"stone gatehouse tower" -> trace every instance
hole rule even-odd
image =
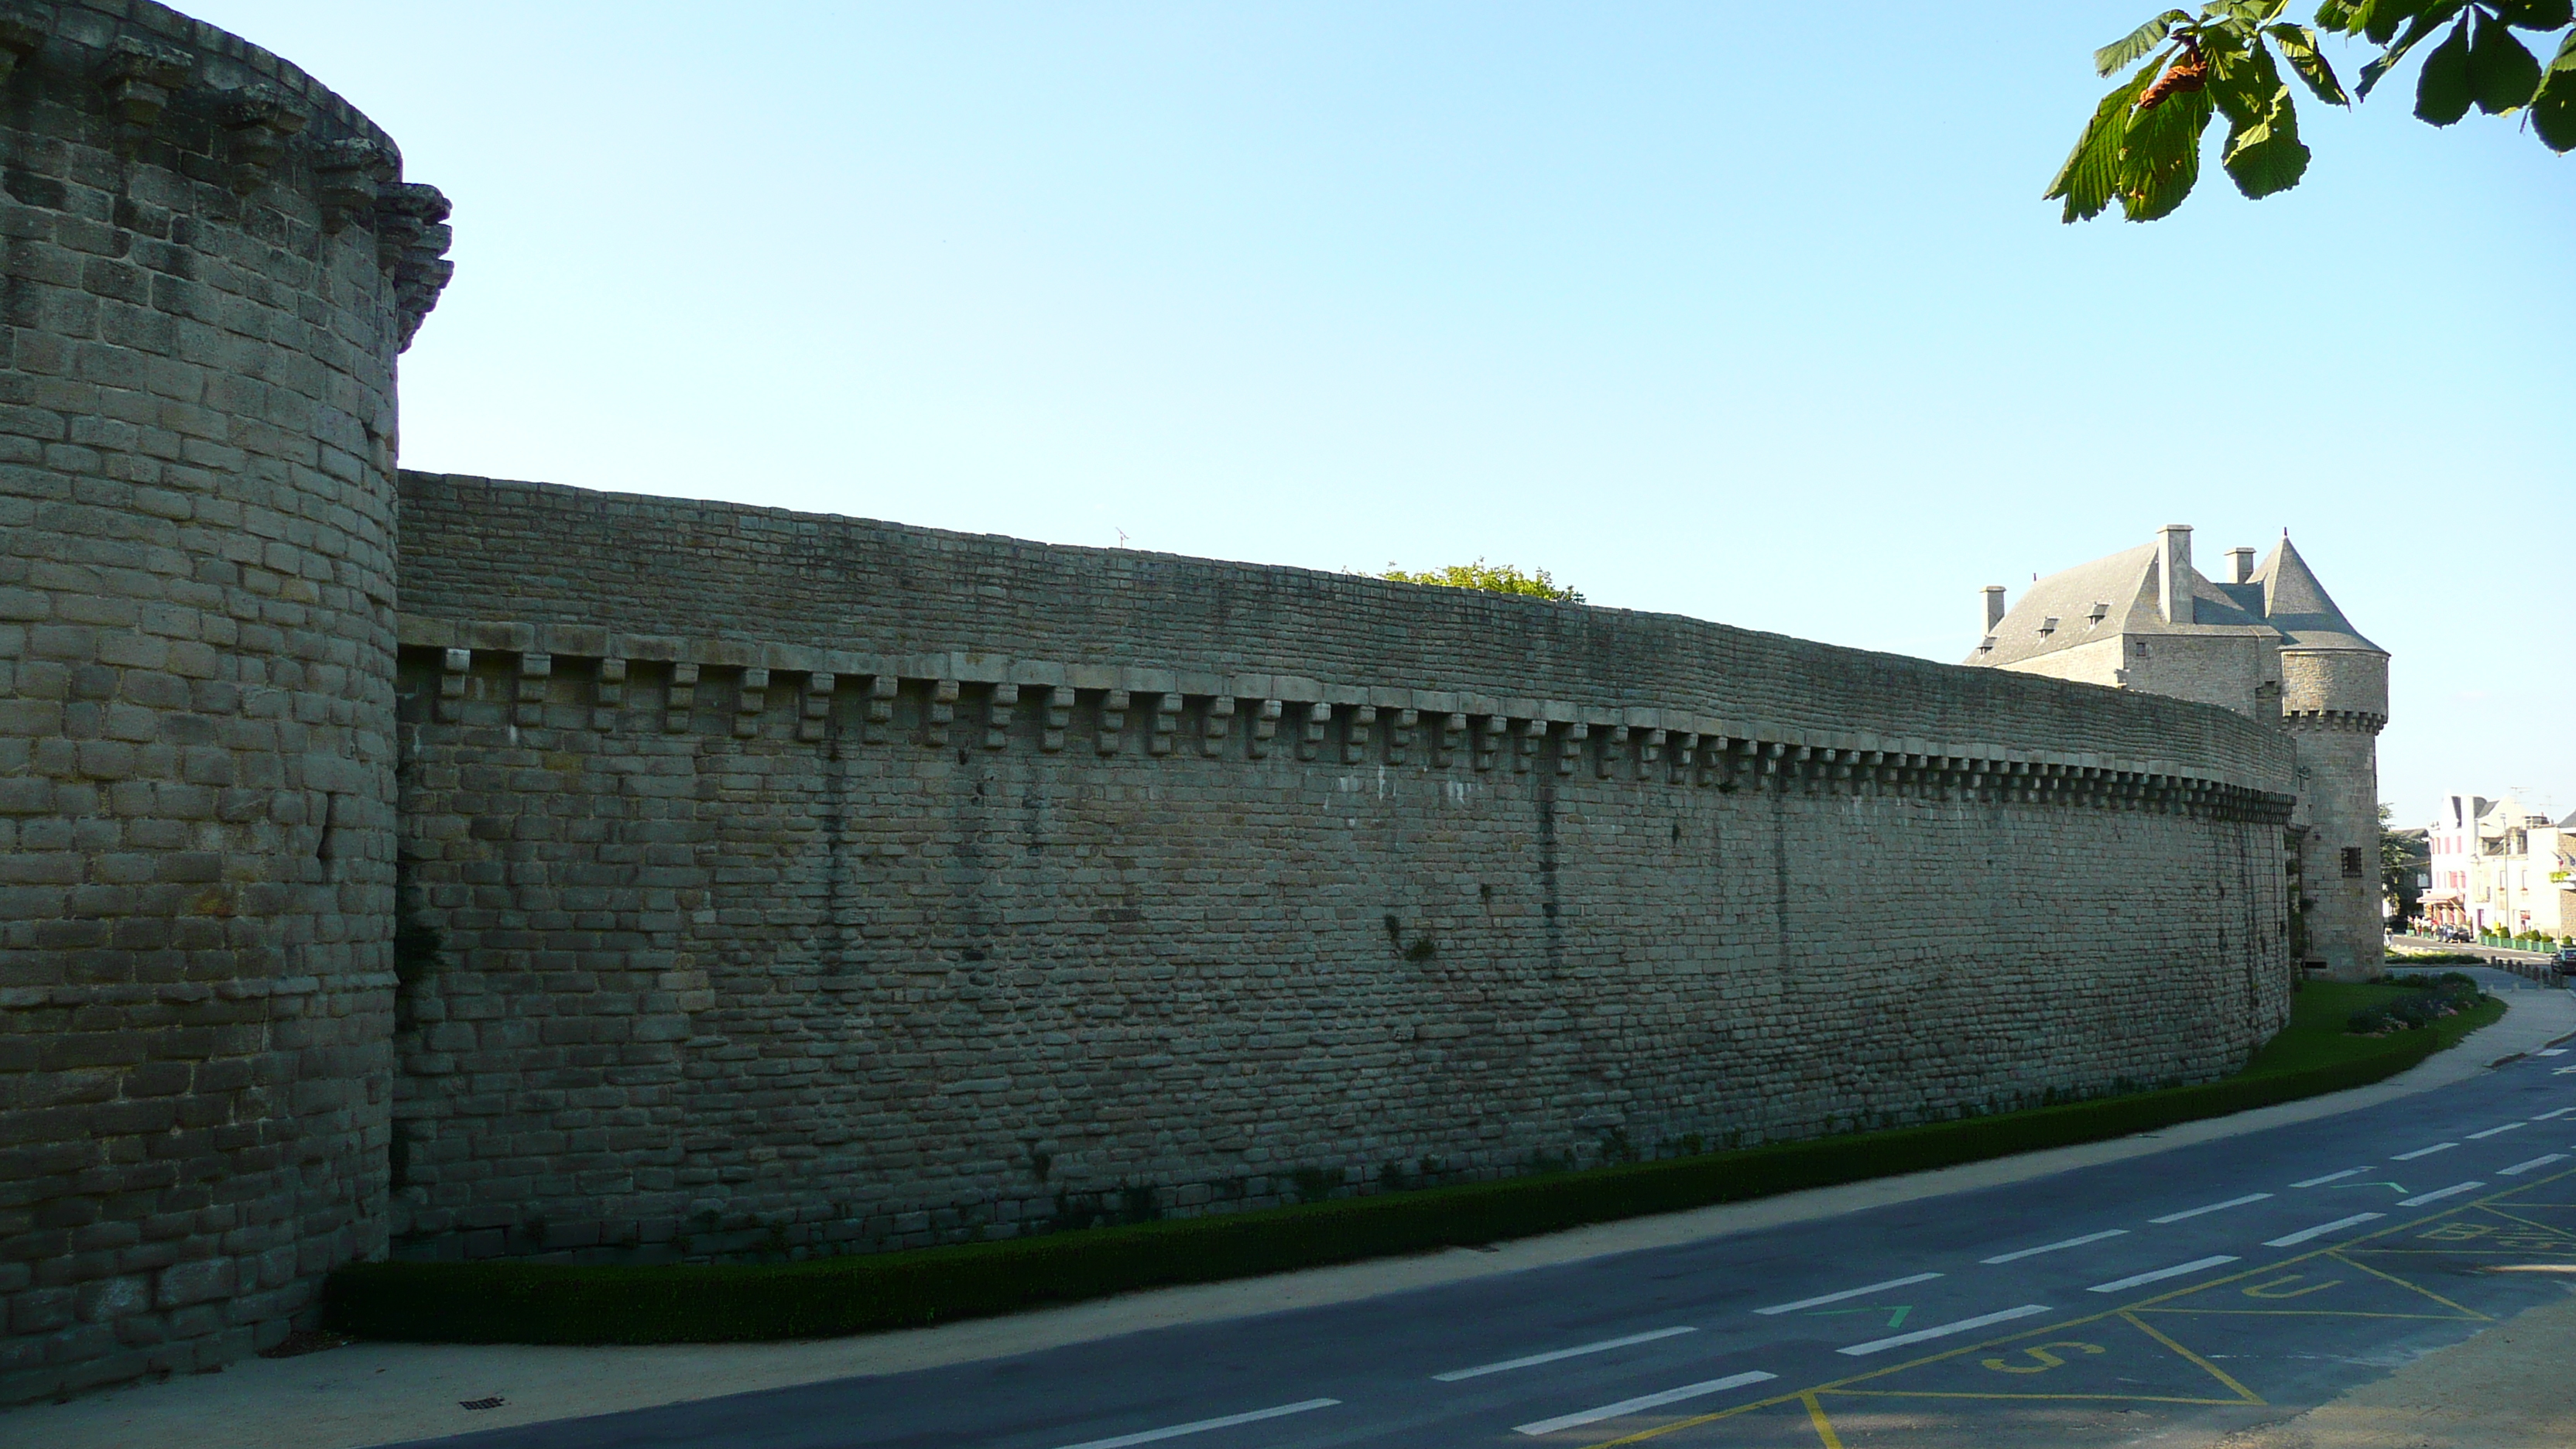
[[[2387,721],[2387,655],[2350,624],[2287,537],[2258,565],[2252,548],[2231,549],[2225,581],[2213,581],[2193,567],[2189,526],[2161,528],[2155,541],[2040,579],[2008,610],[2000,585],[1983,590],[1981,643],[1964,663],[2201,701],[2279,724],[2295,743],[2299,791],[2290,829],[2294,943],[2303,959],[2346,979],[2376,977],[2383,958],[2375,738]]]

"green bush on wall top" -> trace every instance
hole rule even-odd
[[[942,1248],[763,1265],[575,1266],[513,1262],[353,1264],[332,1275],[325,1298],[328,1326],[360,1336],[431,1341],[550,1343],[646,1343],[811,1338],[926,1325],[1159,1286],[1210,1281],[1493,1241],[2106,1139],[2378,1081],[2424,1059],[2451,1034],[2426,1030],[2355,1044],[2369,1054],[2291,1070],[2255,1071],[2218,1082],[1929,1125],[1583,1171]]]

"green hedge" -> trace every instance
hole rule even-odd
[[[1576,1226],[1912,1172],[2125,1135],[2375,1082],[2416,1064],[2438,1047],[2433,1031],[2392,1036],[2385,1051],[2331,1065],[1945,1123],[1644,1163],[1219,1216],[1058,1233],[993,1243],[765,1265],[571,1266],[502,1261],[364,1263],[334,1273],[325,1295],[329,1327],[362,1336],[423,1341],[550,1343],[649,1343],[808,1338],[931,1324],[1174,1284],[1203,1282],[1535,1235]]]

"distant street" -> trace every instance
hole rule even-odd
[[[989,1449],[1110,1449],[1168,1441],[1192,1449],[1298,1449],[1374,1445],[1957,1446],[2105,1446],[2177,1429],[2183,1442],[2285,1417],[2564,1291],[2557,1273],[2494,1269],[2576,1267],[2576,1054],[2553,1048],[2458,1084],[2352,1113],[1972,1193],[1318,1309],[1144,1334],[925,1372],[827,1383],[434,1441],[457,1446]]]

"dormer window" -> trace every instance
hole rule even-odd
[[[1980,653],[1992,652],[1996,647],[1997,641],[1995,636],[1989,635],[1983,638],[1978,647]]]
[[[2091,607],[2088,617],[2091,623],[2098,624],[2106,618],[2108,613],[2108,604],[2101,602],[2096,602]]]
[[[2045,617],[2037,631],[2043,637],[2053,634],[2059,626],[2060,620],[2054,616]]]

